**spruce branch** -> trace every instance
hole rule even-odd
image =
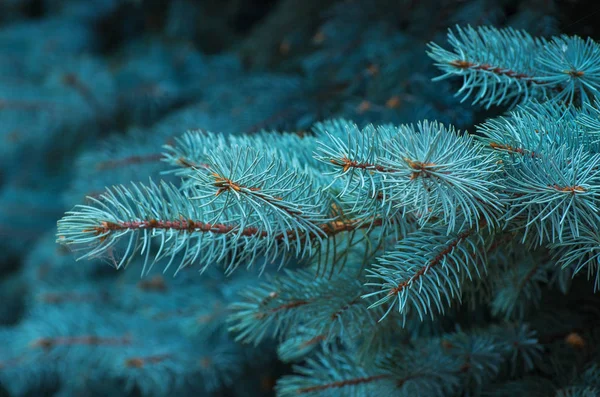
[[[378,368],[364,368],[354,361],[351,355],[339,353],[333,357],[322,355],[307,359],[306,365],[302,367],[298,366],[295,369],[298,375],[284,377],[277,384],[276,389],[278,396],[332,396],[349,395],[354,396],[378,394],[383,395],[392,395],[396,390],[394,380],[389,373]]]
[[[446,50],[434,43],[430,43],[428,55],[435,61],[437,66],[445,73],[435,79],[439,80],[454,76],[463,76],[463,85],[456,95],[462,95],[464,101],[469,97],[473,97],[473,103],[480,103],[487,108],[508,103],[514,103],[519,100],[525,101],[532,97],[545,97],[546,89],[542,82],[537,81],[537,71],[535,63],[535,56],[540,50],[544,44],[543,40],[533,38],[526,32],[509,28],[501,30],[491,27],[482,27],[474,28],[469,26],[465,28],[457,26],[454,31],[448,30],[448,41],[453,51]]]
[[[391,168],[397,169],[397,172],[384,176],[383,187],[392,201],[396,201],[405,208],[416,213],[422,226],[437,218],[437,224],[447,225],[447,231],[459,230],[465,225],[477,227],[482,220],[489,224],[493,223],[502,205],[496,193],[498,185],[494,179],[499,170],[495,159],[468,135],[460,135],[454,129],[435,122],[426,121],[413,126],[403,126],[386,149],[387,153],[384,164]]]
[[[453,50],[451,52],[434,43],[429,44],[429,56],[436,61],[436,65],[445,73],[435,80],[445,79],[451,76],[463,76],[463,85],[456,95],[463,95],[463,100],[473,96],[473,103],[480,103],[487,108],[494,105],[525,103],[533,99],[570,104],[575,104],[579,106],[591,104],[600,91],[600,71],[598,65],[600,58],[600,46],[591,39],[585,40],[578,37],[560,36],[549,40],[531,37],[528,33],[510,28],[498,29],[492,27],[462,28],[457,26],[454,31],[449,30],[447,39]]]
[[[544,46],[543,51],[538,55],[537,62],[540,66],[540,76],[537,80],[551,87],[560,87],[559,93],[553,97],[553,100],[565,103],[576,103],[580,105],[590,105],[600,93],[600,46],[590,38],[586,40],[579,37],[571,37],[564,35],[555,38]]]
[[[409,312],[415,311],[421,320],[427,313],[433,317],[435,311],[443,313],[446,306],[450,305],[453,299],[460,299],[462,285],[475,274],[481,278],[480,267],[485,271],[485,254],[483,238],[473,227],[449,236],[440,229],[425,229],[415,232],[399,242],[396,246],[378,259],[378,263],[368,270],[368,277],[373,280],[365,285],[377,287],[376,291],[364,294],[363,299],[384,295],[372,304],[372,308],[386,304],[388,306],[384,318],[397,306],[405,324]]]
[[[366,364],[358,361],[353,356],[343,352],[333,352],[327,355],[318,354],[313,358],[307,359],[304,365],[294,367],[296,374],[285,376],[278,382],[276,389],[281,396],[301,395],[314,396],[348,396],[379,395],[392,396],[480,394],[483,388],[504,370],[511,370],[522,364],[522,359],[527,363],[538,359],[541,350],[534,333],[528,330],[526,326],[520,327],[503,326],[446,334],[439,338],[418,340],[411,346],[404,348],[395,348],[380,355],[375,363]]]
[[[508,209],[505,216],[506,220],[510,222],[521,216],[525,217],[523,242],[527,239],[540,245],[545,241],[562,241],[565,236],[579,236],[579,229],[584,222],[592,222],[599,219],[599,210],[596,203],[600,195],[600,156],[589,154],[582,149],[575,151],[560,146],[551,150],[547,150],[544,156],[540,158],[524,157],[519,163],[505,163],[506,181],[505,191],[510,196]],[[535,232],[531,239],[530,232]]]
[[[131,188],[116,186],[109,189],[98,198],[90,198],[91,205],[78,205],[58,222],[58,242],[71,247],[77,251],[86,251],[79,259],[109,256],[117,268],[126,266],[137,253],[144,257],[143,274],[147,273],[157,261],[167,258],[166,271],[180,254],[178,270],[199,262],[203,270],[212,263],[223,264],[232,272],[240,263],[249,266],[262,260],[264,266],[273,261],[278,261],[280,266],[293,257],[305,258],[316,256],[326,262],[342,256],[344,250],[329,244],[329,240],[341,234],[348,234],[346,249],[362,240],[353,238],[354,233],[381,224],[382,220],[373,219],[368,222],[361,220],[325,218],[325,209],[331,211],[331,204],[319,198],[319,190],[308,189],[302,193],[317,199],[308,199],[307,203],[315,208],[323,208],[322,212],[310,212],[310,207],[292,207],[291,213],[274,196],[251,196],[252,200],[273,200],[273,206],[254,201],[249,204],[238,200],[237,205],[231,205],[231,201],[236,199],[223,194],[215,195],[223,181],[212,178],[212,198],[203,201],[195,198],[203,190],[182,190],[164,182],[159,185],[151,182],[147,185],[132,184]],[[302,192],[286,188],[278,191],[282,198]],[[157,249],[151,254],[153,241],[157,241]],[[314,216],[314,222],[310,223],[304,216]],[[236,198],[247,199],[241,195]]]
[[[329,140],[321,144],[317,157],[320,161],[335,167],[336,179],[345,179],[344,187],[339,194],[342,200],[347,200],[352,212],[365,213],[375,207],[373,201],[381,202],[377,206],[386,212],[380,213],[383,218],[396,216],[397,213],[416,217],[422,226],[436,219],[441,224],[447,225],[449,231],[461,228],[461,224],[457,224],[458,217],[469,225],[477,225],[480,218],[491,222],[495,212],[501,208],[495,192],[497,185],[494,179],[499,169],[493,156],[485,152],[482,146],[468,136],[460,135],[451,126],[447,127],[436,122],[424,122],[413,125],[370,127],[361,130],[350,123],[341,122],[322,125],[318,127],[328,132]]]
[[[378,317],[382,315],[379,311],[368,310],[367,306],[361,298],[362,284],[356,277],[356,271],[346,267],[343,273],[328,277],[315,277],[312,270],[289,271],[256,287],[242,292],[243,301],[233,304],[230,308],[232,312],[229,317],[230,330],[237,333],[236,339],[246,342],[258,343],[267,337],[276,337],[284,339],[297,336],[294,325],[303,324],[302,338],[306,341],[330,343],[336,338],[340,338],[351,346],[356,344],[366,328],[374,328]]]
[[[312,241],[304,236],[311,236],[317,239],[325,237],[324,231],[318,226],[334,220],[328,217],[333,202],[312,177],[287,166],[285,162],[278,158],[273,158],[250,147],[235,147],[226,151],[213,151],[208,159],[207,172],[200,170],[193,175],[193,184],[197,195],[191,198],[198,201],[200,206],[237,210],[242,214],[241,220],[251,216],[245,214],[257,214],[262,222],[260,228],[270,235],[282,234],[283,240],[287,246],[292,240],[298,244]],[[219,211],[214,216],[212,223],[220,222],[222,216]],[[311,250],[310,244],[304,247],[296,245],[296,255],[300,255],[300,250],[304,248]]]
[[[585,114],[581,108],[559,104],[533,102],[511,111],[504,116],[491,119],[477,126],[478,140],[501,155],[501,161],[511,163],[520,161],[520,157],[536,157],[551,156],[556,147],[564,146],[577,150],[582,147],[587,150],[592,149],[593,139],[590,135],[581,125],[581,120]]]

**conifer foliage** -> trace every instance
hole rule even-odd
[[[525,32],[508,29],[458,27],[447,34],[452,51],[431,43],[430,55],[444,73],[440,78],[463,77],[463,84],[458,93],[490,107],[510,101],[514,109],[501,118],[486,121],[474,136],[433,120],[401,125],[359,126],[344,118],[318,124],[309,135],[233,135],[227,138],[201,131],[191,131],[173,145],[165,146],[167,165],[183,178],[180,187],[152,182],[112,187],[89,204],[76,206],[58,222],[58,243],[84,250],[83,257],[114,255],[120,268],[141,254],[144,272],[164,259],[179,270],[195,266],[203,271],[216,266],[231,274],[238,266],[254,267],[274,274],[258,287],[249,287],[232,307],[228,325],[240,341],[257,343],[273,337],[279,338],[281,359],[304,362],[277,383],[278,395],[440,395],[479,394],[493,383],[540,373],[546,351],[539,334],[513,312],[506,314],[518,321],[445,334],[437,339],[420,338],[403,345],[397,337],[410,335],[425,320],[434,324],[454,311],[483,305],[501,293],[500,311],[533,304],[525,299],[543,284],[581,274],[597,288],[600,277],[596,251],[600,212],[600,159],[588,120],[595,120],[600,82],[600,44],[576,37],[534,39]],[[506,277],[500,257],[508,260],[515,277]],[[272,273],[293,260],[293,270]],[[545,253],[553,256],[554,266],[545,266]],[[523,246],[543,252],[531,258]]]
[[[600,41],[564,32],[564,5],[548,0],[409,1],[367,0],[264,1],[256,8],[247,2],[147,1],[11,0],[0,12],[0,74],[0,229],[3,258],[0,266],[0,396],[359,396],[600,396],[600,314]]]

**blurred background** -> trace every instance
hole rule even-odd
[[[564,33],[600,39],[600,4],[596,1],[554,0],[261,0],[0,0],[0,396],[146,396],[187,395],[250,396],[271,395],[276,379],[291,369],[280,362],[273,346],[241,346],[226,332],[225,307],[235,299],[237,290],[257,280],[249,271],[227,278],[212,269],[201,275],[195,270],[172,277],[158,271],[140,280],[140,267],[117,272],[108,261],[75,261],[73,255],[55,244],[55,222],[70,208],[100,194],[106,186],[169,178],[161,161],[161,147],[192,128],[228,134],[272,130],[308,133],[313,122],[342,116],[360,123],[408,123],[427,118],[453,124],[463,130],[504,110],[476,108],[454,96],[459,81],[430,82],[439,73],[426,53],[429,41],[444,45],[447,29],[456,25],[515,27],[543,37]]]

